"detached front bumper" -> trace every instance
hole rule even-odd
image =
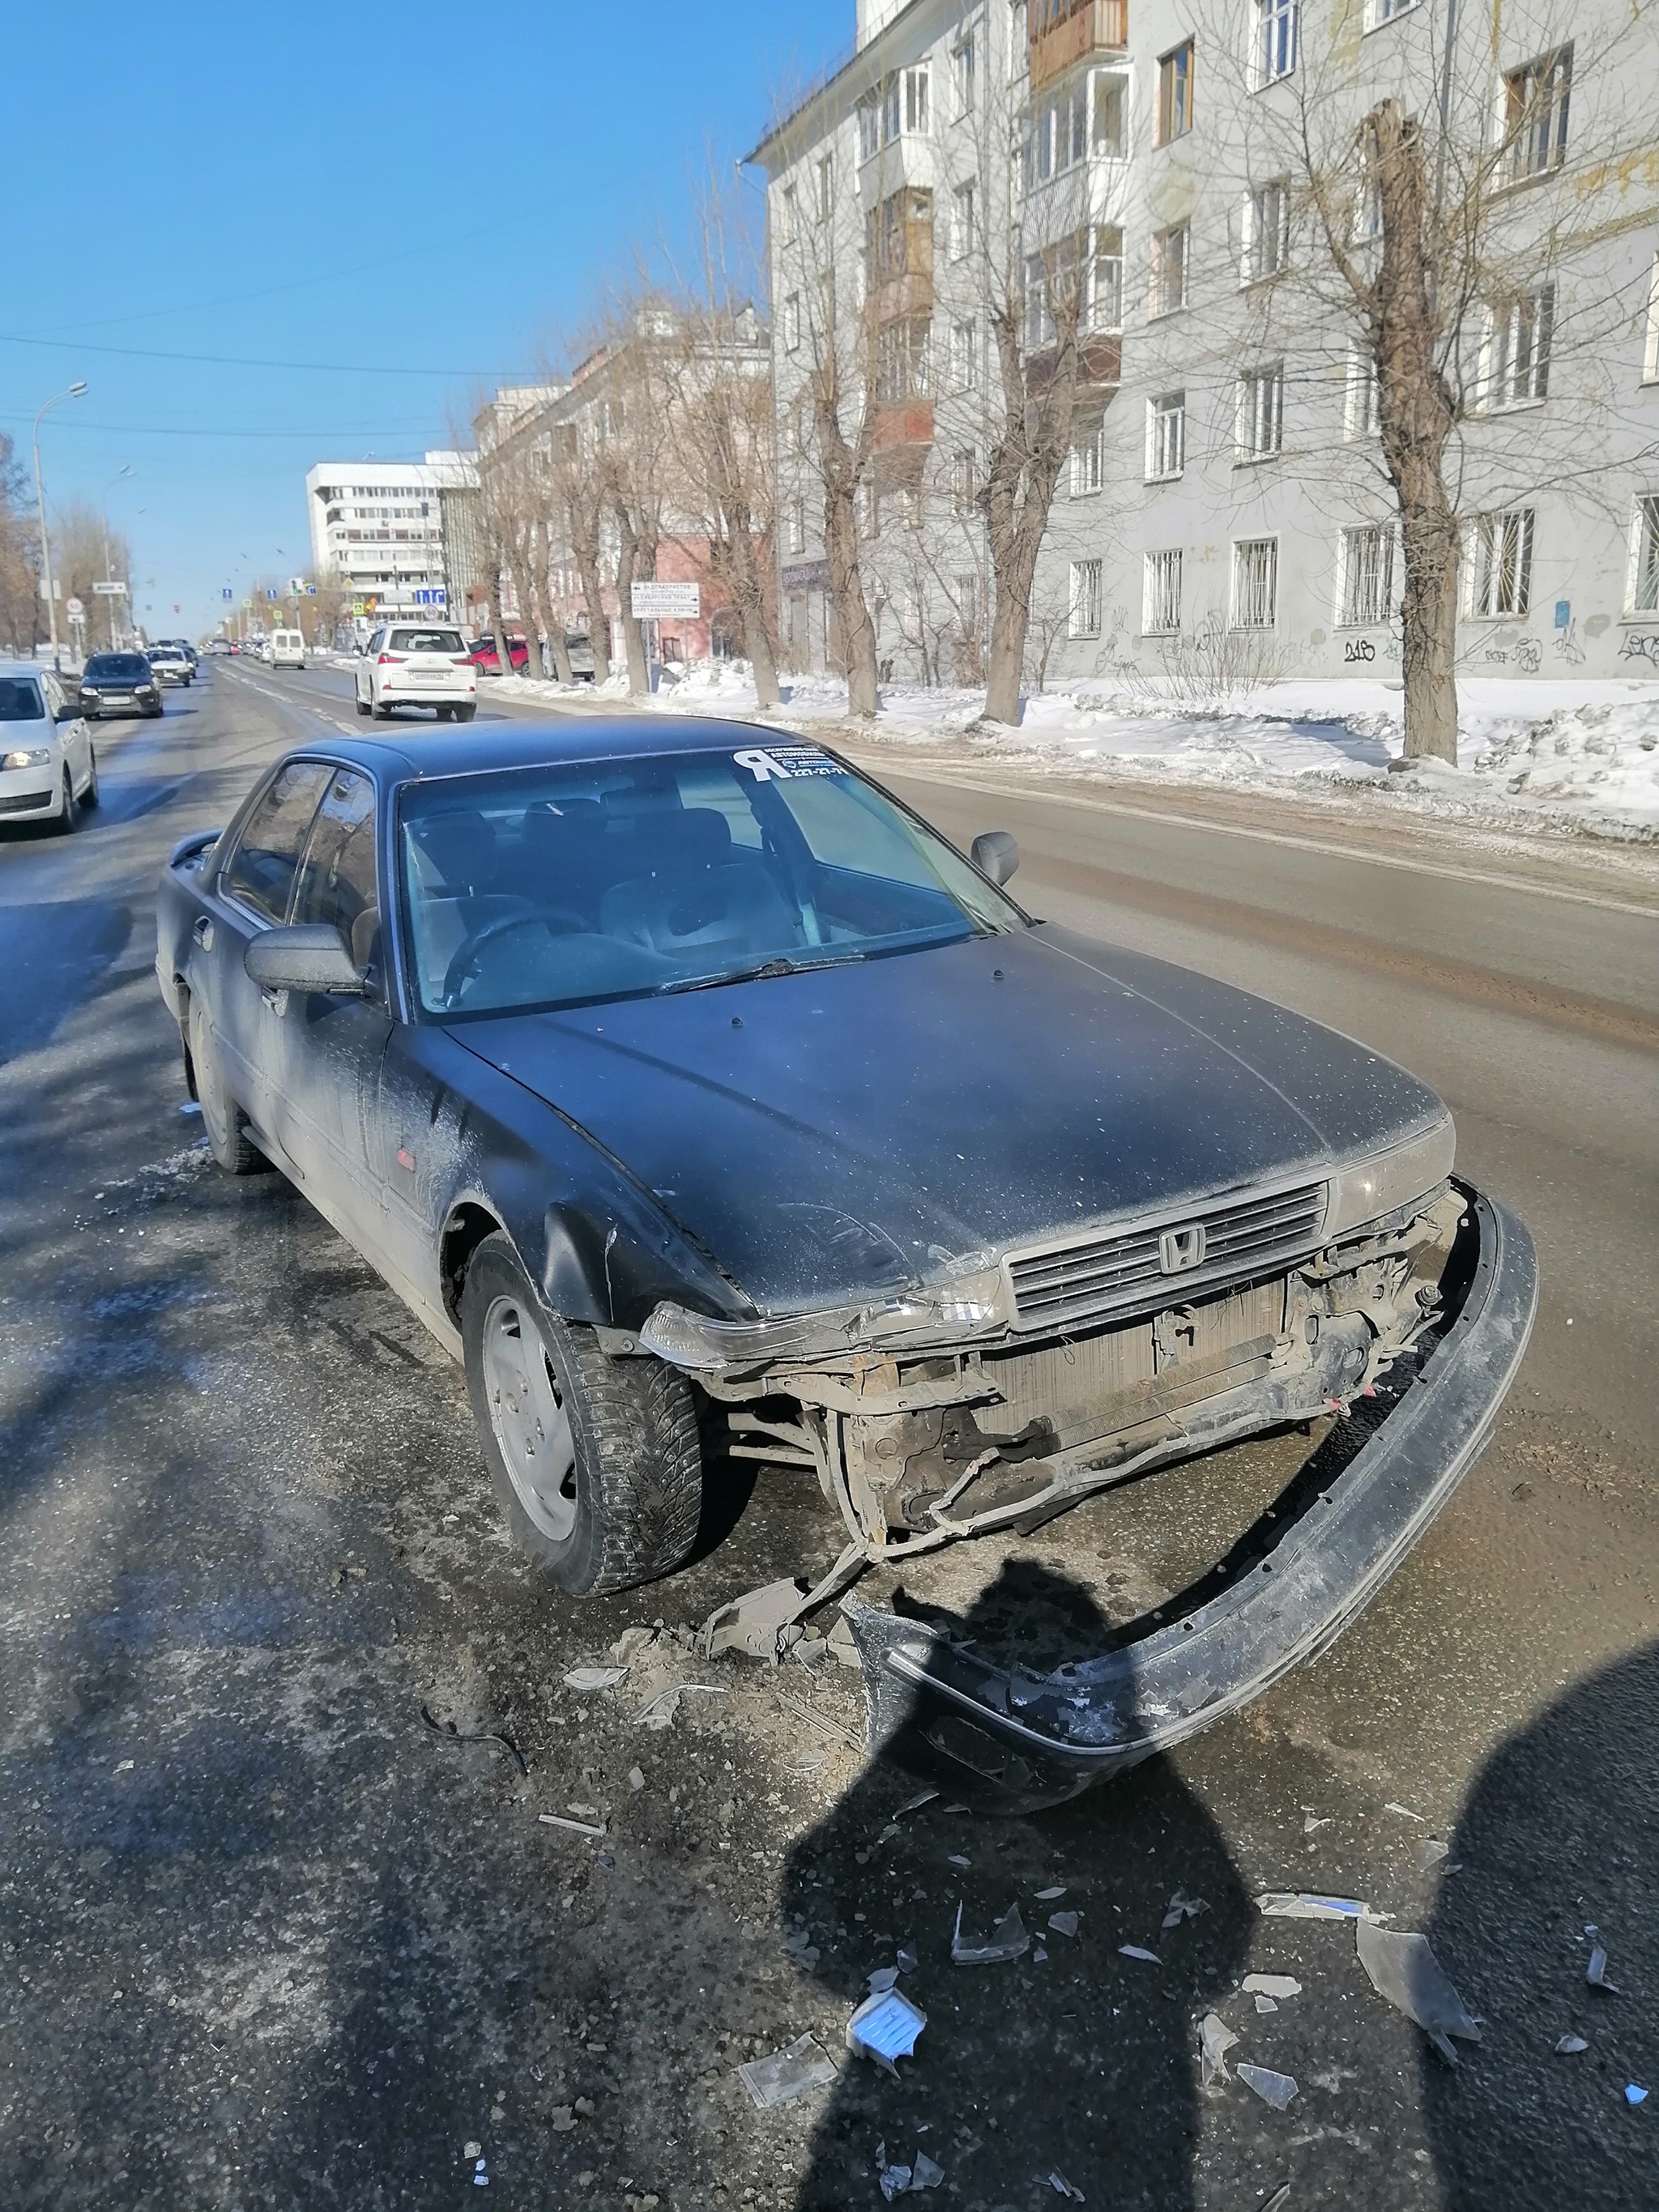
[[[927,1625],[842,1600],[866,1680],[870,1747],[1011,1811],[1059,1802],[1190,1736],[1248,1704],[1293,1668],[1317,1656],[1351,1624],[1423,1534],[1485,1446],[1525,1351],[1537,1306],[1537,1267],[1532,1240],[1516,1217],[1477,1192],[1467,1191],[1470,1209],[1448,1273],[1464,1281],[1461,1302],[1413,1380],[1383,1386],[1393,1404],[1358,1452],[1289,1519],[1270,1518],[1241,1541],[1219,1581],[1200,1584],[1190,1608],[1174,1600],[1151,1632],[1040,1675],[997,1667],[974,1648]]]

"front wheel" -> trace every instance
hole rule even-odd
[[[564,1589],[578,1595],[611,1592],[667,1575],[684,1562],[694,1545],[701,1512],[702,1486],[698,1420],[689,1383],[678,1371],[654,1358],[611,1360],[588,1330],[544,1312],[507,1237],[497,1232],[479,1245],[468,1270],[459,1311],[469,1393],[486,1461],[514,1539]]]

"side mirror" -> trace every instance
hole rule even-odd
[[[364,996],[365,983],[341,933],[331,924],[272,927],[253,939],[245,951],[243,966],[249,979],[264,990],[289,990],[342,995]]]
[[[1015,873],[1020,861],[1017,841],[1011,832],[993,830],[975,837],[970,848],[970,856],[975,866],[994,884],[1000,886],[1006,884]]]
[[[72,722],[81,718],[82,708],[77,699],[74,703],[65,701],[58,706],[54,717],[55,723]]]

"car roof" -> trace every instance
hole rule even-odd
[[[327,757],[362,768],[384,783],[395,784],[507,769],[574,764],[656,756],[674,756],[777,744],[793,746],[815,740],[751,723],[684,716],[626,718],[585,716],[555,722],[467,725],[465,735],[439,730],[393,740],[351,736],[299,747],[296,752]]]
[[[36,677],[51,672],[38,663],[26,660],[0,659],[0,677],[13,678],[23,677]]]

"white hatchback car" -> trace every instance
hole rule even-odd
[[[61,832],[73,829],[82,807],[96,805],[99,795],[97,764],[88,726],[53,672],[24,662],[0,662],[0,822],[52,821]]]
[[[412,624],[386,624],[375,629],[360,652],[356,672],[356,704],[359,715],[387,718],[395,706],[416,705],[434,708],[439,720],[471,721],[476,714],[477,671],[459,629]]]

